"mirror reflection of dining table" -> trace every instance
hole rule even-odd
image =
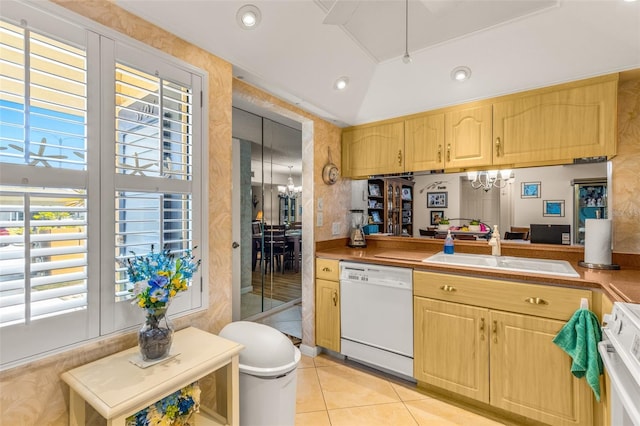
[[[290,229],[284,231],[285,241],[292,244],[293,250],[292,263],[293,269],[297,274],[300,270],[300,260],[302,236],[302,231],[299,229]],[[270,231],[266,228],[264,235],[261,233],[253,233],[253,239],[268,244]],[[255,269],[256,255],[254,252],[252,267]],[[256,246],[254,243],[254,249]]]

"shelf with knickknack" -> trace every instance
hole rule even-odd
[[[367,212],[369,219],[369,223],[382,226],[384,223],[383,216],[384,218],[384,202],[385,198],[383,192],[385,187],[383,179],[371,179],[368,183],[368,199]]]
[[[574,244],[584,244],[585,236],[585,227],[587,219],[608,219],[607,186],[607,180],[604,178],[594,178],[576,179],[571,183],[574,187]]]
[[[379,232],[386,234],[400,236],[413,236],[413,190],[414,182],[410,180],[402,178],[379,178],[368,180],[369,193],[368,200],[368,211],[370,223],[380,225]]]

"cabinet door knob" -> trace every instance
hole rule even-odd
[[[497,137],[495,142],[496,152],[496,157],[498,157],[500,156],[501,142],[499,137]]]
[[[338,306],[337,305],[338,298],[337,291],[334,290],[333,292],[332,299],[334,306]]]
[[[493,342],[496,343],[497,343],[497,330],[498,332],[497,320],[495,320],[492,322],[492,326]]]
[[[447,147],[447,162],[450,162],[451,160],[451,144],[448,144]]]
[[[456,290],[456,288],[452,286],[446,285],[444,285],[439,288],[442,290],[448,292],[455,292]]]
[[[530,297],[524,300],[524,301],[531,304],[540,305],[548,305],[548,302],[545,300],[541,298],[537,297]]]
[[[322,271],[325,272],[330,272],[332,271],[331,268],[327,267],[323,267]]]
[[[442,160],[442,146],[440,143],[438,146],[437,156],[438,154],[438,160],[436,161],[441,162]]]
[[[403,151],[399,150],[398,155],[398,161],[400,167],[402,164],[402,152]]]
[[[480,339],[483,340],[485,339],[484,333],[485,331],[485,320],[486,319],[482,318],[480,320]]]

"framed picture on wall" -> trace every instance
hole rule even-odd
[[[565,200],[543,200],[543,216],[548,217],[565,217]]]
[[[442,210],[431,210],[430,213],[430,224],[433,225],[438,225],[440,221],[444,216],[444,211]]]
[[[448,208],[447,192],[427,192],[427,208]]]
[[[521,182],[521,198],[540,198],[541,194],[541,182]]]

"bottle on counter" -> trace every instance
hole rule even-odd
[[[449,229],[448,232],[444,242],[444,254],[454,254],[454,241],[450,231]]]

